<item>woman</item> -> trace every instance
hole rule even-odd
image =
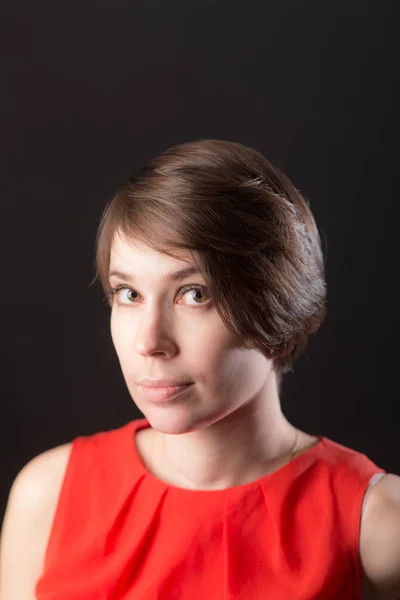
[[[179,145],[162,154],[122,185],[104,213],[97,238],[97,270],[111,310],[111,334],[128,390],[144,417],[120,428],[79,438],[37,456],[19,473],[12,487],[3,528],[0,600],[32,599],[63,600],[276,599],[400,599],[400,478],[378,467],[364,455],[328,439],[298,430],[284,417],[279,400],[280,381],[324,320],[326,291],[320,239],[310,208],[289,180],[256,151],[240,144],[211,140]]]

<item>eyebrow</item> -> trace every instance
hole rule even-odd
[[[174,272],[169,272],[160,277],[162,281],[175,281],[184,279],[194,274],[200,274],[199,270],[195,267],[190,267]],[[118,270],[113,270],[109,272],[109,278],[116,277],[124,281],[131,281],[133,282],[135,278],[133,274],[129,274]]]

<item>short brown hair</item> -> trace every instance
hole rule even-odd
[[[123,183],[105,208],[98,230],[96,242],[96,274],[108,299],[110,290],[108,278],[111,245],[116,233],[128,239],[142,241],[159,251],[175,257],[173,249],[188,249],[207,281],[214,304],[226,326],[243,339],[245,346],[259,349],[266,356],[272,359],[280,383],[282,374],[292,369],[292,364],[304,349],[309,335],[317,331],[325,316],[326,287],[323,255],[319,233],[308,203],[285,175],[256,150],[238,143],[209,139],[176,145],[155,158]]]

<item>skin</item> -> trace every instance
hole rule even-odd
[[[111,313],[111,334],[127,386],[132,398],[152,426],[137,433],[135,441],[144,463],[155,475],[171,484],[194,489],[218,489],[249,482],[279,468],[289,460],[295,431],[281,412],[273,362],[256,350],[243,347],[242,341],[226,328],[212,303],[207,303],[207,291],[178,293],[184,284],[206,285],[201,275],[192,275],[188,281],[163,283],[161,275],[186,267],[192,256],[183,253],[179,260],[156,252],[145,245],[131,244],[116,237],[113,244],[111,269],[135,272],[136,281],[128,283],[114,277],[111,283],[129,285],[133,291],[122,290],[115,295]],[[35,585],[43,569],[45,553],[72,444],[64,444],[36,456],[18,474],[11,489],[1,533],[0,570],[0,600],[35,600]],[[400,600],[400,477],[388,473],[365,494],[360,528],[361,600]],[[150,402],[137,387],[135,382],[142,377],[186,379],[195,382],[185,396],[161,405]],[[297,455],[317,442],[315,437],[299,431],[296,448]],[[198,298],[202,307],[192,309]]]
[[[143,243],[127,241],[116,234],[111,251],[110,272],[116,270],[128,274],[127,278],[112,276],[109,282],[114,289],[123,284],[130,287],[116,292],[113,297],[111,315],[111,335],[126,384],[135,403],[154,429],[138,432],[138,447],[149,454],[147,460],[160,477],[183,487],[198,489],[216,489],[251,481],[277,468],[282,459],[288,458],[297,433],[281,411],[273,362],[254,349],[245,348],[242,340],[227,328],[221,319],[207,291],[202,290],[179,293],[184,285],[207,286],[203,276],[197,273],[182,281],[163,281],[163,275],[194,265],[190,252],[182,251],[179,259],[157,252]],[[183,397],[162,404],[151,402],[135,383],[143,377],[168,378],[195,382]],[[300,445],[307,438],[315,439],[300,431]]]
[[[111,314],[111,334],[128,389],[134,401],[152,427],[137,433],[136,444],[145,464],[156,476],[170,484],[193,489],[217,489],[249,482],[277,469],[289,459],[294,437],[294,428],[282,414],[273,362],[257,350],[244,347],[243,341],[227,329],[206,291],[179,293],[183,284],[207,285],[202,276],[198,274],[178,283],[164,282],[163,276],[192,264],[191,255],[182,251],[178,259],[160,253],[147,246],[115,236],[111,252],[110,269],[133,274],[135,278],[110,278],[111,287],[129,286],[114,295]],[[400,594],[400,477],[390,474],[381,478],[365,495],[360,531],[361,600],[399,600]],[[135,383],[142,377],[169,378],[195,382],[187,393],[174,401],[161,404],[150,402]],[[297,454],[314,445],[318,439],[299,431]],[[200,308],[191,309],[197,298],[202,299]]]

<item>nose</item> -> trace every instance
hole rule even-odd
[[[176,344],[172,335],[172,329],[170,321],[162,311],[158,309],[149,309],[148,311],[144,311],[136,333],[135,345],[137,353],[143,356],[149,356],[155,354],[163,354],[169,357],[176,352]]]

